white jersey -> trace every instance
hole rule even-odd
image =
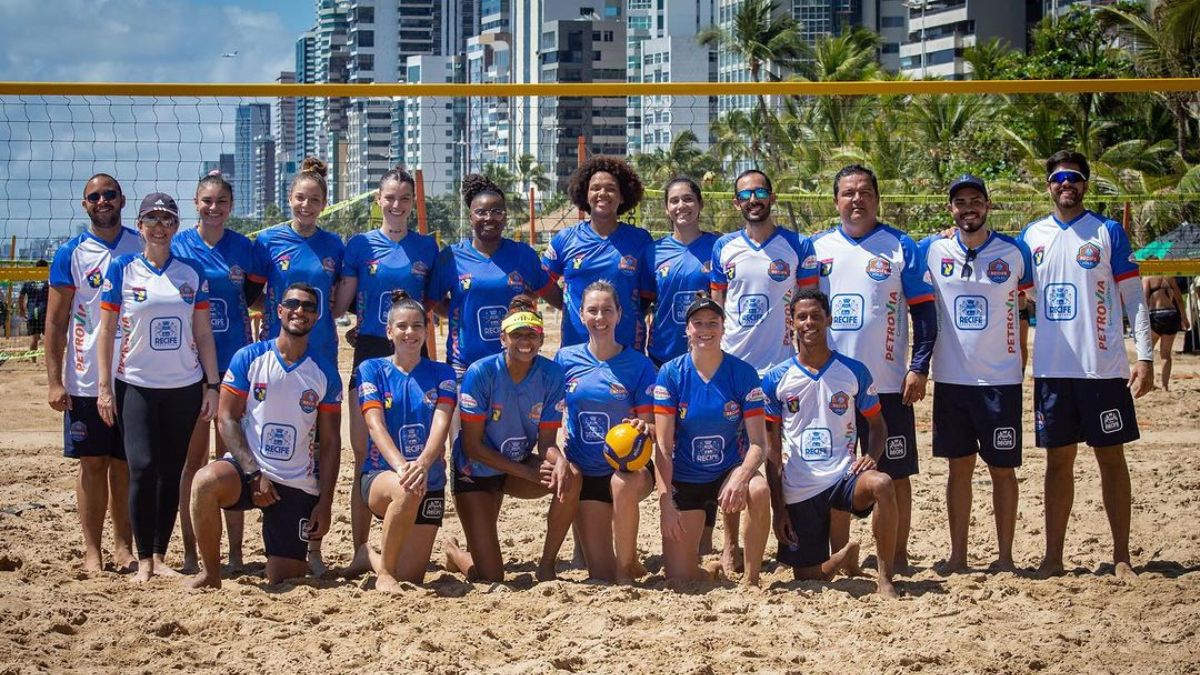
[[[1019,334],[1020,326],[1018,296],[1032,286],[1032,263],[1029,251],[1022,242],[992,231],[968,263],[968,250],[957,235],[948,238],[935,234],[919,244],[923,264],[929,270],[936,297],[939,329],[934,348],[931,375],[935,382],[975,386],[1020,384],[1023,378]]]
[[[881,222],[863,238],[856,240],[847,235],[839,225],[815,236],[812,241],[819,263],[819,288],[829,296],[832,316],[830,339],[832,348],[866,364],[881,393],[900,393],[908,368],[909,335],[908,306],[933,301],[933,291],[914,242],[909,236]]]
[[[63,371],[63,383],[69,395],[82,397],[97,397],[99,384],[98,365],[95,349],[101,310],[100,305],[102,286],[112,259],[141,251],[142,244],[139,234],[134,230],[122,227],[117,239],[111,244],[87,231],[74,238],[57,250],[49,274],[51,287],[65,288],[73,291]],[[116,340],[120,339],[121,333],[118,325]]]
[[[162,269],[157,268],[140,253],[119,258],[111,263],[103,285],[101,308],[118,313],[118,321],[122,334],[116,358],[115,377],[127,383],[149,388],[164,389],[184,387],[201,381],[203,374],[193,333],[193,315],[195,310],[209,307],[208,285],[201,267],[195,261],[170,256]]]
[[[1126,279],[1139,277],[1139,271],[1128,238],[1120,224],[1086,211],[1071,222],[1064,224],[1051,215],[1027,225],[1020,236],[1031,252],[1033,260],[1037,321],[1033,354],[1033,376],[1041,378],[1129,378],[1130,370],[1123,342],[1122,306],[1117,284]]]
[[[793,504],[816,496],[836,483],[852,465],[857,445],[856,410],[869,418],[881,412],[878,396],[867,368],[860,362],[835,352],[820,372],[813,374],[799,364],[795,357],[770,369],[763,379],[763,390],[767,400],[767,420],[782,423],[783,488],[785,503]]]
[[[274,339],[249,344],[235,352],[223,381],[223,389],[247,400],[242,426],[246,441],[261,469],[272,481],[319,496],[316,466],[319,455],[317,444],[317,411],[338,411],[341,405],[341,382],[335,367],[319,359],[311,345],[306,354],[290,366],[285,364]]]
[[[789,358],[794,352],[786,322],[787,305],[797,285],[815,284],[816,262],[810,241],[794,232],[778,228],[760,247],[742,230],[724,235],[714,244],[710,285],[713,291],[725,291],[725,331],[721,346],[724,351],[751,364],[760,375],[773,366]]]

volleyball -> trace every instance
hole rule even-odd
[[[604,458],[613,469],[619,471],[634,472],[646,467],[652,457],[652,447],[648,435],[641,433],[631,423],[622,423],[613,426],[609,429],[605,437]]]

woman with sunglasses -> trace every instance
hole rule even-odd
[[[130,475],[130,511],[138,559],[137,582],[146,582],[154,575],[179,575],[165,564],[165,555],[178,512],[180,482],[189,440],[198,416],[207,422],[216,414],[220,381],[209,313],[208,285],[200,264],[171,255],[171,241],[179,225],[176,201],[164,193],[152,193],[142,201],[137,224],[144,243],[142,253],[122,256],[110,263],[103,286],[97,349],[100,373],[115,373],[114,378],[100,377],[97,408],[105,424],[120,424]],[[114,343],[118,322],[121,328],[119,353]]]
[[[397,166],[385,173],[379,181],[375,199],[383,216],[379,229],[352,236],[346,246],[342,278],[338,283],[333,314],[338,317],[353,306],[358,309],[352,373],[349,384],[349,420],[351,445],[355,456],[356,481],[366,454],[367,432],[357,396],[357,367],[367,359],[390,356],[395,350],[386,330],[392,291],[404,289],[411,298],[424,303],[429,279],[438,251],[435,237],[412,230],[409,226],[409,218],[415,203],[415,181],[407,171]],[[356,549],[368,539],[370,526],[370,515],[357,490],[351,492],[352,541]]]
[[[582,317],[583,293],[594,281],[605,280],[613,287],[621,314],[620,323],[615,328],[615,342],[639,351],[644,349],[646,337],[643,319],[643,296],[653,287],[648,273],[641,269],[646,249],[654,245],[648,231],[620,221],[620,216],[636,208],[643,195],[643,187],[639,177],[629,164],[615,157],[595,156],[574,171],[567,189],[572,201],[588,218],[555,234],[543,257],[543,263],[555,282],[562,278],[564,301],[561,342],[564,347],[585,343],[590,339]]]
[[[639,514],[638,503],[651,493],[654,483],[651,466],[632,472],[614,471],[604,458],[605,437],[610,427],[625,420],[653,438],[652,401],[656,374],[653,364],[645,355],[616,341],[616,333],[623,317],[617,290],[609,281],[596,280],[581,293],[581,321],[588,333],[588,342],[565,347],[556,354],[555,361],[564,368],[566,379],[566,456],[582,474],[576,530],[578,548],[582,550],[590,578],[606,581],[628,581],[643,575],[646,571],[635,558]]]
[[[579,473],[558,448],[557,433],[562,419],[565,382],[562,367],[538,353],[543,343],[543,321],[532,296],[520,295],[512,299],[501,327],[503,352],[478,360],[468,368],[460,393],[462,431],[454,445],[453,457],[455,506],[466,536],[468,551],[462,550],[452,538],[446,542],[448,567],[463,572],[469,580],[504,581],[503,559],[497,529],[500,509],[505,496],[534,500],[551,494],[546,537],[536,577],[541,582],[556,578],[557,554],[575,516],[579,495]]]
[[[254,256],[252,242],[241,233],[225,228],[233,208],[233,188],[218,170],[199,180],[194,200],[200,222],[194,227],[178,232],[171,245],[173,255],[195,261],[202,267],[209,287],[209,312],[216,349],[218,370],[223,378],[235,352],[252,341],[248,309],[260,297],[265,281],[265,270],[260,269]],[[183,571],[191,572],[197,569],[197,551],[190,513],[190,501],[193,478],[207,460],[211,422],[200,419],[192,433],[180,489],[180,519],[184,552]],[[225,517],[229,534],[229,562],[234,570],[241,568],[242,554],[243,513],[228,510]],[[216,432],[216,456],[223,456],[226,451],[221,435]]]
[[[427,337],[427,315],[424,307],[402,290],[395,291],[387,319],[387,334],[395,349],[392,356],[365,360],[358,370],[358,393],[370,440],[358,488],[373,515],[383,520],[382,550],[376,552],[368,542],[361,545],[347,574],[352,575],[370,568],[377,574],[376,589],[388,591],[397,589],[400,582],[421,583],[443,518],[445,475],[444,448],[457,398],[457,386],[451,366],[428,359],[421,351]]]

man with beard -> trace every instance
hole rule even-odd
[[[1047,188],[1054,205],[1052,214],[1025,227],[1020,237],[1032,252],[1037,309],[1037,325],[1033,361],[1036,445],[1047,448],[1045,491],[1046,552],[1038,573],[1044,577],[1063,573],[1063,546],[1074,495],[1074,463],[1079,441],[1093,447],[1100,472],[1103,501],[1112,533],[1114,572],[1119,577],[1134,576],[1128,544],[1131,512],[1131,486],[1123,445],[1140,437],[1133,401],[1152,389],[1152,349],[1149,315],[1131,245],[1121,225],[1083,208],[1090,172],[1086,157],[1075,151],[1059,151],[1046,160]],[[1123,342],[1122,306],[1134,332],[1137,360],[1131,372]]]
[[[308,541],[318,540],[328,531],[340,457],[341,381],[334,364],[309,347],[309,335],[317,319],[320,299],[316,289],[304,282],[290,284],[276,309],[281,331],[277,338],[248,345],[236,352],[225,375],[218,412],[219,430],[229,452],[201,469],[194,478],[191,508],[202,571],[185,582],[189,588],[220,587],[220,509],[263,509],[263,537],[267,556],[266,573],[269,584],[308,574]],[[319,478],[313,473],[319,464]]]
[[[1025,244],[990,230],[986,223],[990,205],[986,183],[973,175],[961,175],[949,188],[949,209],[956,231],[949,238],[938,234],[923,240],[919,247],[921,262],[929,269],[936,295],[940,334],[934,348],[932,370],[934,385],[932,455],[950,459],[946,496],[952,552],[943,570],[950,573],[968,570],[967,548],[972,499],[972,482],[977,453],[987,462],[993,485],[993,505],[999,552],[992,569],[1013,570],[1012,549],[1019,489],[1014,471],[1022,461],[1021,407],[1027,317],[1019,308],[1020,294],[1032,286],[1032,260]]]
[[[92,223],[89,228],[56,251],[49,273],[50,289],[46,311],[45,340],[49,406],[64,413],[64,456],[79,460],[76,493],[85,546],[83,570],[93,572],[102,570],[101,543],[105,512],[109,510],[113,524],[114,562],[119,572],[135,569],[128,499],[129,476],[120,428],[104,423],[96,406],[100,379],[113,377],[111,372],[100,373],[95,341],[99,331],[101,291],[110,262],[124,255],[139,253],[143,249],[138,232],[122,226],[121,211],[126,202],[120,185],[113,177],[102,173],[92,176],[85,185],[81,204]]]

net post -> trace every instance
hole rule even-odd
[[[418,231],[422,234],[428,234],[423,173],[421,169],[414,170],[415,195],[418,226]]]
[[[535,207],[536,187],[531,185],[529,189],[529,223],[530,247],[536,249],[537,245],[536,236],[536,211]]]
[[[10,329],[11,321],[15,314],[12,301],[13,286],[14,282],[7,283],[6,300],[6,305],[9,309],[8,315],[5,317],[4,326],[4,338],[10,337]],[[16,246],[17,236],[13,234],[10,241],[9,260],[16,261]]]
[[[582,167],[585,161],[586,149],[585,138],[582,134],[577,137],[577,167]],[[585,215],[583,209],[578,209],[577,215],[579,220],[585,220]]]

